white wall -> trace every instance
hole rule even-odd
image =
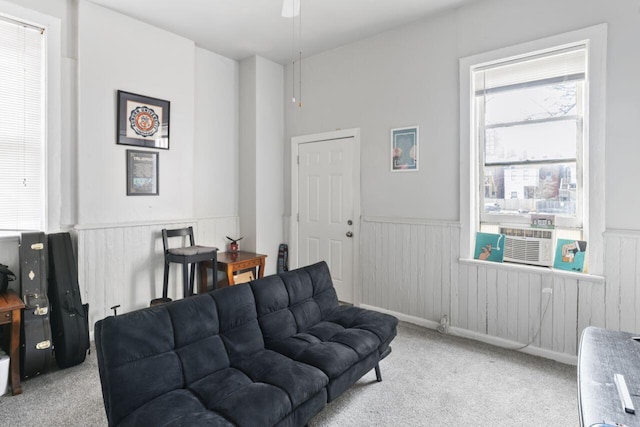
[[[640,115],[640,105],[636,101],[640,92],[640,82],[634,77],[640,70],[640,51],[635,47],[640,37],[638,5],[635,0],[619,0],[615,4],[596,0],[576,0],[528,2],[523,0],[486,0],[392,31],[303,60],[303,85],[304,105],[302,110],[286,102],[286,137],[350,127],[362,127],[363,215],[410,217],[449,220],[459,220],[458,191],[459,156],[458,139],[458,62],[459,58],[605,22],[609,24],[607,78],[606,209],[607,227],[619,229],[639,229],[636,212],[640,211],[640,199],[631,196],[640,173],[635,163],[640,156],[635,123]],[[388,171],[389,129],[410,124],[421,125],[420,172],[412,174],[392,174]],[[291,84],[285,84],[286,100],[291,98]],[[288,65],[286,79],[290,82],[291,69]],[[284,188],[289,188],[289,170]]]
[[[239,146],[240,153],[239,164],[239,210],[241,235],[229,236],[235,238],[244,237],[240,244],[241,249],[252,251],[256,251],[257,213],[257,206],[256,183],[257,172],[256,165],[257,159],[256,142],[258,129],[257,116],[257,57],[253,56],[240,62],[240,76],[239,107],[241,124],[239,132],[240,137]]]
[[[195,67],[195,125],[193,189],[194,193],[194,213],[197,218],[228,216],[236,216],[238,211],[238,112],[239,66],[238,62],[200,48],[196,48]]]
[[[240,132],[240,187],[239,191],[240,221],[241,232],[244,238],[240,245],[241,249],[253,251],[267,255],[265,274],[272,274],[276,272],[278,245],[283,242],[283,213],[284,199],[283,166],[284,145],[283,66],[260,57],[255,56],[244,60],[240,63],[240,114],[242,126]]]
[[[189,218],[194,216],[193,172],[194,164],[194,133],[195,47],[194,42],[124,16],[83,0],[79,6],[78,83],[79,87],[78,130],[78,224],[97,224]],[[116,144],[117,89],[170,101],[170,150],[159,150],[159,196],[130,197],[126,193],[126,150],[140,148]]]
[[[197,226],[199,242],[224,246],[224,235],[239,235],[238,211],[244,203],[255,203],[258,179],[253,175],[245,192],[240,188],[227,192],[233,181],[242,184],[244,174],[256,174],[254,166],[246,169],[241,142],[243,131],[254,135],[262,117],[278,120],[271,107],[291,98],[290,84],[285,84],[280,101],[260,103],[261,92],[268,98],[276,96],[275,90],[262,91],[256,86],[245,86],[245,80],[258,81],[256,58],[249,76],[234,62],[198,49],[190,41],[80,0],[80,13],[74,0],[19,0],[19,4],[61,19],[62,138],[59,165],[54,160],[51,173],[60,173],[60,216],[62,224],[78,224],[80,276],[86,299],[98,305],[92,321],[108,313],[109,303],[123,303],[128,309],[143,306],[158,290],[159,271],[158,228],[184,222]],[[636,166],[640,153],[635,124],[640,114],[640,79],[640,52],[635,48],[640,36],[637,1],[566,0],[562,1],[487,0],[303,60],[303,109],[285,102],[285,141],[296,135],[359,127],[362,141],[362,212],[375,225],[379,216],[387,226],[363,227],[360,245],[380,242],[377,230],[386,229],[386,239],[396,239],[395,231],[404,230],[405,218],[418,218],[418,224],[436,222],[435,230],[420,231],[410,244],[436,251],[459,219],[458,58],[604,22],[609,23],[607,85],[606,210],[606,284],[588,295],[578,292],[577,302],[567,302],[569,309],[554,311],[570,343],[577,338],[580,326],[591,322],[629,331],[635,328],[640,307],[640,295],[636,296],[636,251],[639,246],[636,219],[640,201],[632,195],[640,172]],[[485,318],[470,310],[469,294],[476,301],[479,281],[469,280],[469,268],[458,266],[455,250],[449,257],[432,259],[423,252],[412,252],[408,262],[396,252],[403,244],[388,245],[360,258],[363,278],[374,267],[404,277],[412,287],[402,285],[392,276],[363,279],[363,302],[381,305],[378,290],[414,289],[421,301],[408,292],[397,292],[387,309],[433,321],[449,307],[460,328],[477,332]],[[171,151],[160,150],[160,197],[126,198],[124,146],[115,145],[115,113],[117,88],[172,100]],[[404,174],[389,173],[389,129],[408,125],[421,126],[420,172]],[[278,174],[284,169],[284,203],[274,202],[269,212],[290,211],[290,148],[285,143],[284,168],[275,156],[257,172],[270,177],[269,186],[277,197]],[[138,40],[157,40],[169,50],[158,56],[172,59],[149,72],[148,57],[132,54],[128,36]],[[433,303],[428,291],[433,291],[440,301],[439,310],[419,311]],[[0,254],[15,263],[15,254],[3,243]],[[241,99],[248,99],[261,110],[243,111]],[[551,351],[572,352],[574,344],[562,347],[551,342]],[[237,167],[221,161],[220,157],[239,155]],[[253,114],[253,123],[236,129],[245,114]],[[578,327],[571,336],[571,316],[578,312]],[[114,264],[131,273],[110,276]],[[277,150],[277,137],[261,148]],[[450,287],[441,287],[446,270]],[[288,66],[284,78],[290,82],[292,68]],[[121,245],[138,255],[129,258]],[[516,300],[515,306],[526,308],[525,300]],[[466,271],[464,284],[457,278]],[[131,223],[111,227],[114,222]],[[213,120],[223,115],[225,122]]]
[[[294,136],[357,127],[361,128],[362,200],[362,214],[388,217],[433,218],[444,220],[458,220],[458,152],[457,143],[458,109],[457,44],[455,35],[456,15],[449,14],[436,20],[414,24],[402,30],[392,31],[373,38],[358,42],[303,60],[303,105],[300,109],[294,103],[286,102],[286,140]],[[410,173],[390,173],[390,129],[414,125],[420,126],[419,172]],[[285,84],[286,99],[291,99],[291,84]],[[287,83],[291,78],[291,66],[287,66]],[[289,180],[290,172],[287,168],[286,189],[290,188]],[[290,203],[287,191],[286,205],[288,213]]]
[[[239,72],[237,62],[195,47],[192,41],[137,21],[83,0],[79,6],[78,91],[79,95],[78,200],[78,221],[77,225],[79,276],[84,297],[91,304],[90,319],[92,323],[108,314],[112,305],[121,304],[123,312],[147,306],[150,300],[161,295],[163,258],[160,229],[193,225],[196,231],[196,243],[224,248],[226,235],[236,235],[239,228],[237,215],[238,97]],[[170,149],[159,151],[159,196],[126,197],[125,151],[136,147],[116,145],[116,114],[118,89],[171,101]],[[173,264],[168,293],[172,298],[181,297],[181,278],[178,266]],[[132,40],[149,42],[131,44]]]
[[[258,68],[257,81],[257,127],[259,131],[256,138],[256,181],[254,185],[256,189],[256,201],[258,214],[256,220],[257,237],[256,244],[256,252],[268,255],[265,274],[272,274],[276,272],[278,249],[279,244],[283,242],[284,170],[284,103],[283,99],[284,87],[284,69],[282,65],[274,63],[258,56],[257,61]]]
[[[238,214],[238,62],[198,48],[191,41],[118,14],[83,0],[20,0],[20,7],[0,0],[0,11],[20,17],[20,13],[10,13],[24,6],[61,23],[57,51],[48,52],[59,61],[58,95],[49,97],[59,105],[49,109],[50,118],[59,115],[55,129],[57,141],[48,152],[47,165],[49,177],[50,218],[54,218],[52,232],[65,225],[75,226],[80,287],[84,301],[91,303],[90,324],[111,313],[109,306],[119,304],[126,311],[147,306],[150,300],[160,295],[162,283],[161,228],[194,225],[197,243],[225,247],[225,236],[239,233]],[[127,197],[125,182],[125,150],[133,147],[117,145],[115,141],[117,89],[171,100],[171,150],[160,150],[160,196]],[[0,259],[18,272],[18,238],[0,238]],[[173,268],[170,280],[170,296],[180,297],[179,268]]]
[[[638,266],[631,254],[637,254],[637,214],[640,204],[634,190],[640,176],[637,161],[640,157],[636,123],[640,113],[640,82],[634,77],[640,70],[640,51],[635,47],[640,37],[638,1],[622,0],[614,3],[595,0],[538,1],[510,0],[486,0],[303,60],[303,108],[285,103],[285,138],[343,128],[360,127],[362,138],[362,211],[364,220],[360,238],[363,303],[376,306],[432,325],[447,313],[454,327],[472,336],[487,335],[496,343],[529,338],[526,331],[509,331],[510,319],[527,319],[527,325],[534,324],[539,295],[532,299],[530,283],[543,280],[544,272],[531,275],[529,271],[510,275],[516,282],[491,281],[478,268],[459,262],[460,251],[446,241],[457,238],[449,231],[460,219],[459,85],[458,63],[460,58],[606,22],[609,28],[606,91],[606,229],[604,241],[605,276],[553,281],[554,292],[560,292],[551,312],[551,332],[534,344],[547,352],[574,355],[581,328],[591,324],[626,330],[637,330],[636,312],[640,311],[640,297],[635,290]],[[410,125],[420,125],[420,172],[396,174],[389,173],[389,129]],[[507,315],[491,319],[486,292],[488,282],[498,290],[508,283]],[[285,170],[286,208],[289,212],[290,170]],[[291,99],[291,84],[285,84],[285,99]],[[614,254],[624,254],[628,262],[619,262]],[[287,82],[291,77],[291,66],[286,67]]]

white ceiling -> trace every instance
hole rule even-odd
[[[95,3],[195,41],[198,46],[236,60],[258,55],[282,64],[292,60],[292,34],[295,30],[295,53],[298,49],[299,29],[299,19],[292,20],[281,16],[283,0],[90,0]],[[423,18],[476,0],[302,0],[302,56],[308,56],[377,34]]]

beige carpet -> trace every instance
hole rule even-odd
[[[330,426],[561,426],[578,426],[576,394],[576,371],[574,367],[512,351],[501,349],[473,341],[442,335],[437,332],[401,323],[398,335],[392,344],[393,350],[389,357],[381,362],[383,382],[375,383],[375,374],[371,371],[337,400],[330,404],[311,421],[311,427]],[[23,382],[23,395],[0,397],[0,426],[106,426],[106,420],[103,407],[95,353],[91,353],[82,365],[67,369],[48,373]]]
[[[374,372],[368,373],[353,387],[314,418],[310,427],[331,426],[554,426],[578,426],[576,367],[462,338],[442,335],[435,331],[402,323],[398,335],[392,344],[393,350],[389,357],[380,363],[383,381],[376,384]]]

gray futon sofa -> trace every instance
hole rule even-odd
[[[105,409],[110,426],[191,426],[302,426],[370,370],[375,369],[380,382],[379,361],[391,352],[390,343],[396,334],[397,318],[357,307],[339,305],[326,262],[321,262],[310,266],[157,306],[103,319],[95,324],[95,338]]]

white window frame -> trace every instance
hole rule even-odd
[[[525,57],[532,52],[548,50],[559,46],[584,43],[588,46],[587,61],[588,98],[585,104],[585,114],[589,119],[585,127],[585,141],[583,154],[584,178],[588,188],[583,195],[586,208],[583,214],[583,238],[589,242],[589,273],[602,276],[603,270],[603,235],[605,228],[605,161],[605,104],[607,23],[595,26],[467,57],[460,59],[460,216],[461,225],[460,254],[462,259],[473,259],[473,246],[480,223],[479,213],[480,193],[484,183],[478,182],[479,150],[471,133],[475,126],[472,105],[476,96],[472,92],[472,70],[475,66],[507,58]]]
[[[44,167],[43,176],[45,184],[44,189],[44,231],[51,232],[60,230],[62,206],[62,185],[61,154],[62,108],[63,102],[61,94],[62,79],[61,64],[61,19],[29,9],[4,0],[0,0],[0,14],[15,20],[24,22],[45,28],[46,33],[45,44],[45,116]],[[2,235],[20,234],[16,233],[2,233]]]
[[[557,227],[568,229],[583,229],[583,207],[585,206],[583,194],[583,186],[588,190],[588,185],[584,185],[585,174],[583,173],[584,145],[586,140],[581,129],[578,134],[581,142],[576,148],[575,160],[577,168],[577,188],[576,211],[575,215],[557,215],[555,223]],[[484,192],[481,192],[478,204],[480,223],[495,224],[519,224],[526,225],[530,223],[530,218],[528,214],[499,214],[488,212],[483,212],[483,206],[485,202]],[[473,143],[478,145],[478,153],[477,157],[478,165],[477,173],[484,179],[483,169],[485,165],[484,159],[485,155],[485,147],[484,132],[486,128],[479,123],[474,123],[478,130],[478,140]],[[572,45],[555,46],[549,51],[528,52],[522,59],[527,60],[531,57],[537,57],[583,46],[588,50],[583,41]],[[584,106],[579,100],[577,108],[579,112],[573,116],[580,117],[580,123],[584,119],[588,120],[587,111],[582,111]],[[578,99],[588,98],[588,81],[585,69],[585,82],[584,89],[579,91]],[[570,120],[572,116],[556,118],[547,118],[536,120],[536,123],[552,122],[558,120]],[[477,64],[481,69],[508,62],[513,58],[502,58],[495,64]],[[476,113],[484,114],[484,106],[476,107]],[[511,180],[518,176],[517,170],[511,169]],[[519,198],[520,194],[512,192],[510,198]],[[470,88],[475,92],[477,88]],[[505,186],[505,199],[507,197]]]

